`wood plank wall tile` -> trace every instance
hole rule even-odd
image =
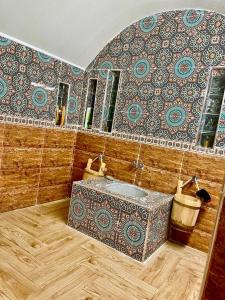
[[[136,170],[135,170],[130,161],[116,159],[106,156],[104,160],[106,164],[107,170],[107,175],[109,175],[117,179],[132,183],[134,182]]]
[[[138,171],[137,174],[135,183],[139,186],[145,188],[156,191],[162,192],[164,193],[175,194],[176,190],[177,182],[179,178],[179,174],[177,173],[173,173],[169,171],[161,169],[156,168],[152,168],[148,166],[144,167],[143,171]]]
[[[93,159],[97,157],[97,154],[92,152],[84,151],[85,150],[76,149],[74,153],[74,167],[82,169],[85,169],[87,164],[87,162],[89,158]],[[92,167],[95,171],[96,170],[99,168],[99,162],[97,159],[96,162],[93,163]]]
[[[72,176],[72,181],[82,180],[83,172],[87,164],[88,159],[90,158],[94,159],[98,155],[104,153],[105,145],[105,137],[93,135],[87,133],[77,132],[76,143],[75,147],[74,148],[74,158]],[[99,168],[99,162],[97,159],[97,161],[93,163],[92,168],[93,169],[97,171]]]
[[[91,134],[81,133],[83,132],[78,132],[77,135],[76,145],[76,149],[79,149],[87,152],[99,154],[104,152],[105,144],[105,137]]]
[[[184,233],[183,236],[175,230],[171,230],[171,238],[176,240],[178,239],[184,243],[203,251],[208,251],[214,227],[218,207],[222,191],[222,185],[225,173],[225,158],[208,155],[203,155],[196,153],[185,152],[181,172],[181,179],[185,181],[192,176],[196,174],[199,178],[199,187],[205,189],[211,194],[212,200],[210,203],[203,203],[197,221],[196,226],[192,233],[187,236]],[[196,186],[192,185],[184,188],[183,192],[190,195],[195,196]]]
[[[0,168],[1,170],[2,159],[3,147],[0,147]]]
[[[187,242],[183,243],[202,251],[204,252],[208,252],[211,241],[212,235],[204,231],[200,230],[199,230],[195,228],[192,233],[192,234],[189,235]]]
[[[1,188],[0,191],[0,212],[4,212],[12,210],[29,206],[35,205],[36,201],[37,191],[38,187],[24,186],[17,186],[15,189],[14,187],[8,188]]]
[[[186,175],[190,176],[190,174],[199,176],[201,179],[214,182],[223,183],[225,171],[225,159],[221,157],[217,157],[210,155],[204,155],[196,153],[185,152],[184,155],[183,164],[181,172],[184,175]]]
[[[34,149],[30,148],[11,148],[5,147],[3,148],[1,169],[4,170],[13,169],[11,170],[17,169],[21,169],[36,168],[40,168],[42,157],[41,151],[39,150]]]
[[[74,167],[72,167],[78,171],[78,177],[75,171],[73,173],[73,178],[82,179],[82,170],[84,170],[87,164],[88,158],[94,159],[98,154],[103,153],[104,155],[104,160],[107,165],[107,174],[116,178],[130,182],[134,181],[136,169],[132,166],[132,162],[138,158],[139,144],[134,142],[120,141],[113,138],[109,138],[92,136],[90,134],[78,133],[77,136],[77,142],[74,157]],[[97,161],[92,165],[92,169],[97,170],[99,169],[99,161]],[[79,141],[80,137],[84,140]],[[97,145],[92,144],[97,142]]]
[[[31,131],[31,127],[19,126],[11,125],[7,124],[5,125],[4,136],[4,147],[19,148],[40,148],[42,147],[44,143],[45,129],[41,128],[37,128],[33,127]]]
[[[51,186],[43,187],[39,187],[38,194],[38,204],[54,201],[70,197],[71,191],[71,184],[69,183],[67,184],[60,184]]]
[[[62,148],[58,149],[56,148],[54,149],[50,148],[52,149],[46,148],[48,149],[43,149],[42,168],[56,167],[71,166],[73,159],[72,150],[67,148]]]
[[[136,175],[136,170],[133,165],[133,162],[138,159],[139,150],[140,146],[138,142],[130,142],[113,138],[106,138],[105,148],[104,152],[106,165],[107,169],[107,174],[116,178],[124,181],[133,183]]]
[[[69,131],[58,129],[48,129],[17,125],[0,124],[0,155],[0,183],[0,212],[33,205],[40,203],[61,199],[66,197],[70,194],[72,170],[73,158],[73,153],[76,137],[76,132]]]
[[[189,245],[193,245],[200,250],[207,251],[209,246],[210,241],[213,231],[216,218],[216,215],[221,195],[222,191],[222,184],[217,182],[209,181],[200,179],[198,183],[200,189],[202,188],[208,191],[212,197],[212,201],[208,203],[203,203],[200,210],[195,229],[191,234],[187,236],[184,233],[183,237],[178,233],[174,230],[171,231],[171,238],[176,240],[177,239],[181,239],[182,242]],[[195,185],[189,185],[183,189],[184,193],[192,196],[196,196],[196,191],[197,189]],[[191,177],[191,173],[190,176],[181,175],[181,180],[185,181]],[[204,161],[207,163],[207,156]],[[206,238],[205,236],[207,233]]]
[[[151,167],[156,169],[160,169],[169,171],[173,173],[180,173],[181,166],[182,164],[183,152],[178,150],[160,147],[144,144],[142,144],[141,147],[140,155],[140,159],[144,164],[146,166]]]
[[[0,148],[4,147],[3,146],[4,135],[4,131],[5,125],[4,124],[0,124]]]
[[[206,206],[207,205],[202,205],[195,228],[199,230],[200,231],[205,232],[211,234],[213,233],[215,221],[216,221],[217,210]]]
[[[67,197],[70,195],[72,175],[73,156],[74,156],[73,152],[76,139],[76,132],[69,131],[56,129],[46,129],[46,132],[42,157],[42,161],[40,175],[40,180],[38,194],[37,199],[37,203],[43,203],[56,200],[62,199]]]
[[[73,153],[75,142],[76,137],[76,133],[71,131],[62,130],[54,129],[46,129],[46,131],[42,160],[40,176],[39,191],[38,189],[37,203],[43,203],[60,199],[67,198],[70,194],[72,174],[73,158],[74,154]]]
[[[59,185],[60,184],[66,184],[70,182],[71,178],[71,171],[70,167],[66,166],[67,167],[61,167],[47,168],[43,168],[41,169],[39,186],[42,187]]]
[[[154,190],[161,192],[174,194],[176,191],[177,182],[179,178],[179,174],[181,169],[183,156],[183,152],[173,149],[159,147],[150,145],[142,144],[140,151],[140,161],[144,163],[144,171],[137,171],[136,183],[137,185]]]
[[[72,173],[72,177],[71,184],[73,181],[77,181],[82,180],[84,170],[80,168],[74,166],[73,169]]]
[[[105,148],[104,153],[105,156],[108,156],[114,159],[117,159],[131,162],[137,159],[139,151],[140,145],[139,143],[135,142],[130,142],[113,138],[106,138]]]
[[[41,151],[44,141],[45,129],[5,124],[4,129],[3,144],[0,169],[0,192],[1,196],[0,201],[0,212],[28,206],[35,205],[38,188],[38,184],[41,162]]]
[[[68,148],[70,149],[74,147],[74,143],[76,138],[76,132],[72,131],[61,130],[51,129],[46,129],[46,133],[45,137],[44,148],[61,148],[63,149]]]
[[[0,170],[0,189],[3,188],[7,188],[11,189],[12,187],[23,186],[33,186],[37,187],[38,185],[39,176],[40,170],[39,168],[31,169],[30,168],[26,169],[19,169],[13,168],[15,169],[6,169]]]

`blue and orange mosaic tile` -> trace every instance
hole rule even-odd
[[[225,17],[219,13],[196,9],[163,12],[143,19],[127,27],[104,47],[87,69],[104,69],[103,78],[108,70],[112,69],[121,70],[123,76],[117,101],[118,103],[116,111],[113,131],[137,134],[145,136],[193,143],[197,143],[197,136],[204,100],[204,96],[210,74],[210,67],[225,66],[225,47],[224,43],[225,27]],[[217,145],[223,145],[225,138],[219,125],[218,140]]]
[[[59,81],[64,81],[70,85],[70,96],[67,108],[67,124],[78,124],[81,95],[83,84],[83,71],[76,67],[65,63],[45,54],[20,44],[4,37],[0,36],[0,113],[8,115],[38,120],[54,121],[55,117],[57,100],[58,86]]]
[[[68,225],[102,242],[135,259],[142,262],[148,258],[156,249],[166,241],[168,232],[169,220],[171,205],[173,196],[146,190],[146,199],[124,197],[118,194],[107,192],[107,186],[110,182],[104,178],[97,180],[93,180],[74,182],[72,190],[68,221]]]

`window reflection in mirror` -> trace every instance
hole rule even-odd
[[[111,132],[112,130],[113,123],[115,110],[116,103],[118,92],[120,81],[120,73],[122,73],[118,70],[111,70],[109,74],[108,80],[111,81],[112,81],[112,85],[111,90],[109,97],[109,101],[108,106],[105,107],[106,121],[104,122],[103,129],[104,131]]]
[[[55,124],[59,126],[63,126],[65,123],[66,113],[66,109],[68,101],[69,91],[69,84],[61,82],[59,82],[58,91],[57,101],[56,114]]]
[[[213,69],[211,73],[211,78],[207,94],[206,99],[204,110],[202,116],[199,135],[199,143],[202,147],[213,148],[216,136],[219,119],[225,92],[225,69],[221,68],[222,69]]]
[[[87,129],[91,129],[92,127],[93,115],[95,103],[96,97],[97,83],[97,79],[89,79],[88,89],[87,94],[87,102],[85,116],[84,127]]]

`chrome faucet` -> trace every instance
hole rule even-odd
[[[144,168],[144,164],[138,160],[136,160],[132,162],[132,165],[134,168],[143,170]]]

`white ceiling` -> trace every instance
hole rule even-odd
[[[160,12],[174,9],[187,8],[200,8],[214,11],[225,14],[225,9],[224,0],[109,0],[31,0],[0,0],[0,32],[8,35],[42,50],[53,55],[61,58],[73,64],[86,68],[92,60],[105,45],[111,39],[128,25],[144,17]]]

